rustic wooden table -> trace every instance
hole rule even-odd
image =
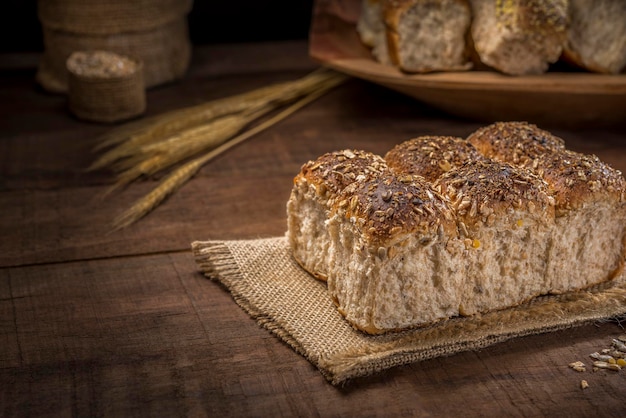
[[[189,250],[193,240],[253,238],[282,235],[286,229],[285,205],[294,176],[304,162],[332,149],[357,148],[383,153],[397,142],[422,134],[466,135],[484,123],[453,118],[394,92],[355,78],[264,133],[233,149],[204,167],[192,180],[145,219],[126,229],[109,234],[111,220],[154,186],[158,178],[147,179],[101,201],[96,197],[113,182],[111,172],[83,172],[95,157],[91,151],[97,137],[111,127],[78,121],[68,114],[64,97],[46,94],[34,84],[36,57],[0,57],[0,336],[0,415],[5,416],[572,416],[623,416],[626,409],[626,371],[574,372],[567,364],[580,359],[590,364],[589,354],[606,346],[624,331],[616,320],[514,340],[484,349],[405,366],[333,388],[309,362],[255,323],[233,301],[229,293],[200,274]],[[197,49],[185,80],[148,91],[148,115],[302,76],[318,66],[309,58],[305,41],[258,45],[210,46]],[[566,140],[571,149],[596,154],[615,167],[626,172],[626,128],[622,127],[579,130],[551,129]],[[589,389],[580,389],[581,378],[589,381]]]

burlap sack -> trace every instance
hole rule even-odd
[[[71,33],[97,35],[110,35],[123,33],[148,31],[167,24],[188,14],[192,7],[192,0],[52,0],[38,0],[38,16],[41,23],[48,29]]]
[[[332,384],[340,384],[348,379],[364,376],[409,363],[484,347],[516,337],[558,330],[626,313],[626,280],[623,274],[608,284],[589,290],[559,296],[541,297],[519,307],[471,317],[453,319],[425,328],[378,336],[370,336],[352,328],[338,312],[327,292],[325,283],[318,281],[306,272],[292,259],[287,241],[284,237],[267,239],[234,241],[197,241],[192,243],[192,251],[200,270],[210,278],[223,284],[240,306],[260,324],[283,340],[317,367]]]
[[[83,4],[80,0],[53,0],[40,0],[39,4],[43,35],[44,51],[39,64],[36,80],[45,90],[56,93],[67,93],[67,73],[64,65],[72,52],[90,50],[106,50],[120,54],[135,57],[143,62],[145,88],[149,88],[182,78],[186,72],[190,63],[191,53],[187,16],[192,4],[190,0],[183,0],[179,2],[162,0],[143,0],[139,2],[126,2],[119,0],[92,0]]]
[[[143,78],[143,64],[128,57],[121,57],[134,62],[133,70],[123,74],[113,76],[109,75],[105,76],[89,74],[84,74],[73,71],[69,62],[74,56],[82,51],[77,51],[68,58],[68,105],[71,112],[80,119],[99,122],[116,122],[126,120],[141,115],[146,108],[145,88]]]

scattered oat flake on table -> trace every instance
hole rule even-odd
[[[576,361],[576,362],[571,363],[570,362],[569,367],[578,372],[582,372],[586,371],[585,365],[584,363],[580,361]]]
[[[593,364],[594,368],[606,369],[610,370],[617,371],[621,370],[621,367],[615,363],[611,363],[603,361],[594,361]]]
[[[587,381],[585,380],[581,380],[580,385],[581,389],[585,389],[589,387],[589,385]]]
[[[606,362],[611,363],[616,363],[616,361],[614,357],[608,354],[601,354],[597,352],[595,352],[589,355],[593,359]]]

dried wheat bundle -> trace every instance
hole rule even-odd
[[[194,175],[204,164],[223,152],[278,122],[346,80],[347,76],[325,69],[319,69],[298,80],[280,83],[248,92],[173,111],[147,119],[130,123],[114,129],[101,138],[94,150],[98,152],[108,149],[87,169],[92,170],[108,167],[116,173],[116,181],[106,194],[142,177],[156,174],[178,166],[175,170],[163,179],[159,186],[114,220],[113,227],[119,229],[130,225],[147,214]],[[253,123],[282,108],[280,112],[250,128]]]

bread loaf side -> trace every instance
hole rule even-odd
[[[565,60],[573,63],[584,69],[595,72],[611,74],[619,74],[626,66],[626,1],[620,0],[569,0],[569,23],[564,53]]]
[[[417,73],[423,73],[435,71],[445,71],[466,70],[471,68],[467,43],[471,18],[471,13],[467,0],[385,0],[382,11],[386,29],[386,40],[390,62],[406,72]]]

